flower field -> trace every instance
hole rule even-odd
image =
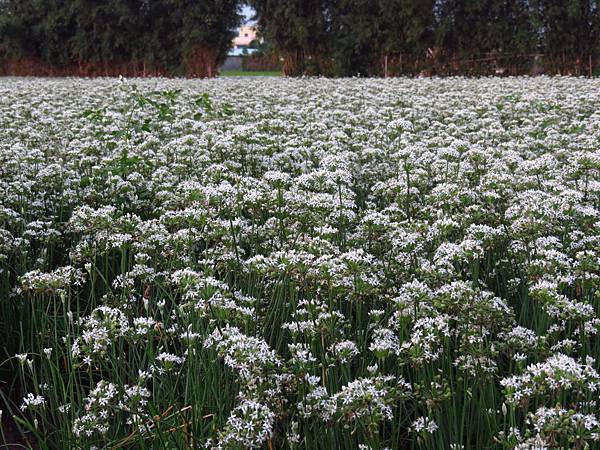
[[[491,79],[348,79],[84,80],[2,79],[0,87],[0,410],[38,449],[249,449],[600,449],[600,108],[600,80],[543,77]]]

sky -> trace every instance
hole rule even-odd
[[[249,6],[245,5],[242,9],[242,14],[244,15],[246,23],[247,22],[248,22],[254,14],[254,9]]]

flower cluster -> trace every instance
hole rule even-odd
[[[542,77],[493,79],[312,79],[124,80],[0,79],[0,334],[9,356],[0,366],[14,377],[13,414],[48,439],[47,448],[421,448],[598,448],[600,241],[600,81]]]

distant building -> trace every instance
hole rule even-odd
[[[257,34],[255,26],[249,25],[243,25],[238,30],[238,35],[233,40],[233,44],[232,48],[228,53],[226,60],[220,70],[242,70],[243,64],[243,58],[256,52],[257,49],[248,47],[250,44],[257,39]]]
[[[255,26],[249,25],[243,25],[238,29],[238,34],[233,41],[233,45],[234,49],[243,48],[248,48],[251,42],[257,39],[257,35]]]

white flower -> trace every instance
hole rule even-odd
[[[413,432],[418,434],[423,433],[427,433],[431,434],[435,432],[438,428],[438,427],[434,420],[427,417],[421,416],[416,419],[411,425],[411,429]]]
[[[33,393],[28,393],[27,396],[22,399],[22,404],[19,408],[23,411],[39,406],[44,407],[46,404],[46,400],[43,396],[37,395],[36,397]]]

